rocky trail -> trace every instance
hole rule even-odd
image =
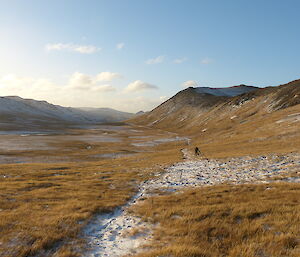
[[[193,160],[185,148],[182,151],[185,161],[177,163],[169,167],[162,173],[158,173],[154,179],[142,183],[139,187],[139,192],[134,196],[132,200],[122,207],[117,209],[112,213],[99,215],[85,228],[84,235],[90,250],[85,256],[95,257],[110,256],[114,257],[128,255],[136,253],[142,250],[141,246],[151,239],[152,235],[153,225],[142,222],[140,218],[131,215],[127,210],[133,205],[153,194],[156,190],[176,191],[184,188],[213,185],[224,183],[240,184],[245,183],[265,183],[273,181],[278,176],[285,176],[294,172],[298,176],[294,177],[287,176],[283,180],[289,182],[300,182],[299,174],[300,168],[300,154],[291,154],[284,156],[277,156],[241,157],[219,160],[212,160],[203,159]],[[132,233],[136,229],[144,233]]]

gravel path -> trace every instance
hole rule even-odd
[[[107,256],[116,257],[135,253],[141,250],[141,246],[151,238],[152,225],[143,222],[137,217],[130,215],[127,210],[131,206],[142,199],[150,195],[156,190],[161,190],[176,191],[188,187],[192,187],[210,185],[214,185],[222,183],[232,183],[236,184],[249,183],[266,183],[270,181],[272,177],[300,171],[300,155],[292,154],[285,156],[269,156],[232,158],[227,160],[191,160],[186,150],[182,150],[184,157],[187,161],[181,162],[167,168],[165,173],[157,174],[156,178],[145,182],[141,184],[138,193],[127,205],[117,209],[112,213],[97,216],[87,227],[84,232],[88,245],[91,250],[84,256],[95,257]],[[287,178],[286,181],[299,182],[299,178]],[[137,228],[144,233],[128,233]]]

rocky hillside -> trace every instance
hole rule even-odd
[[[136,118],[133,122],[149,126],[156,126],[161,128],[168,127],[170,124],[175,125],[174,129],[178,129],[178,128],[189,124],[186,124],[188,120],[192,120],[198,116],[208,112],[215,107],[225,103],[235,96],[251,92],[257,89],[256,87],[241,85],[227,88],[219,88],[199,87],[195,88],[191,87],[181,91],[171,98],[150,112],[142,116]]]
[[[280,86],[263,88],[250,87],[242,85],[236,87],[215,89],[207,88],[189,88],[180,92],[150,112],[130,120],[136,124],[154,127],[191,136],[194,143],[208,149],[214,147],[220,148],[220,153],[226,151],[233,151],[240,154],[244,153],[257,152],[268,149],[268,152],[289,151],[297,150],[300,146],[300,79]]]

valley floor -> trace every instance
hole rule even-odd
[[[137,126],[132,126],[125,124],[99,125],[61,130],[53,130],[41,133],[34,131],[2,131],[0,150],[0,191],[0,257],[29,256],[80,256],[80,250],[86,243],[79,237],[80,233],[90,219],[99,213],[110,213],[116,208],[125,204],[136,193],[138,184],[152,177],[154,173],[169,165],[180,160],[181,156],[179,149],[187,144],[187,138],[179,138],[176,134]]]
[[[143,245],[149,244],[153,238],[153,232],[159,225],[143,221],[142,218],[131,210],[140,205],[147,199],[149,204],[153,207],[153,203],[149,203],[149,197],[154,201],[157,195],[178,192],[183,189],[198,188],[202,186],[240,184],[269,184],[267,189],[274,187],[268,183],[289,182],[300,182],[299,172],[300,170],[300,154],[291,154],[284,156],[273,155],[254,157],[243,157],[223,159],[202,159],[190,160],[189,154],[185,149],[183,152],[187,161],[177,163],[169,167],[162,173],[157,173],[155,178],[151,179],[140,184],[139,191],[131,201],[121,208],[116,209],[112,214],[99,215],[89,224],[85,231],[85,237],[91,250],[83,256],[122,256],[143,252]],[[175,203],[171,208],[179,208]],[[176,212],[171,215],[176,219]],[[178,254],[173,256],[187,256]],[[151,219],[156,219],[152,215]]]
[[[295,214],[299,207],[299,187],[300,153],[293,153],[276,155],[267,150],[266,155],[234,157],[223,159],[195,157],[190,153],[194,146],[189,138],[165,131],[125,124],[118,126],[97,126],[86,128],[79,128],[47,134],[26,132],[0,135],[1,140],[6,143],[0,146],[0,209],[0,257],[47,256],[63,257],[76,256],[121,256],[125,255],[185,257],[196,256],[206,257],[223,256],[295,256],[299,248],[299,215]],[[265,254],[264,250],[256,249],[261,236],[267,236],[263,242],[273,241],[267,235],[273,228],[280,237],[279,255]],[[232,227],[231,221],[238,224],[246,219],[249,230],[239,236],[244,239],[236,238],[222,225]],[[242,254],[230,246],[235,241],[242,245],[254,245]],[[202,252],[201,247],[207,247],[213,244],[215,251]],[[167,242],[174,242],[183,248],[177,248],[172,244],[166,248]],[[273,227],[266,232],[261,226]],[[270,192],[269,196],[264,197],[265,192]],[[202,223],[202,221],[209,222],[209,226]],[[265,220],[273,216],[273,221]],[[256,232],[249,228],[257,228]],[[223,149],[222,155],[227,153]],[[224,247],[219,251],[215,250]]]

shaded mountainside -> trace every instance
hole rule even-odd
[[[300,144],[300,79],[286,84],[275,87],[259,88],[242,85],[229,88],[216,89],[208,88],[189,88],[180,92],[147,114],[132,119],[131,122],[140,125],[153,127],[179,133],[193,137],[193,143],[206,148],[208,152],[213,148],[219,148],[220,156],[226,156],[225,152],[232,151],[232,155],[256,153],[265,151],[270,152],[298,151]]]
[[[99,120],[99,119],[106,122],[114,122],[123,121],[134,116],[135,114],[120,111],[109,108],[93,108],[86,107],[82,108],[76,108],[76,112],[80,110],[84,112],[80,112],[85,116],[87,116],[91,119]]]
[[[37,124],[78,124],[103,123],[104,122],[115,122],[125,120],[134,116],[133,114],[122,112],[107,108],[78,108],[64,107],[51,104],[45,101],[39,101],[31,99],[26,99],[16,96],[10,96],[6,97],[0,97],[0,119],[1,127],[7,127],[7,122],[11,126],[14,124],[25,125],[29,126]]]

